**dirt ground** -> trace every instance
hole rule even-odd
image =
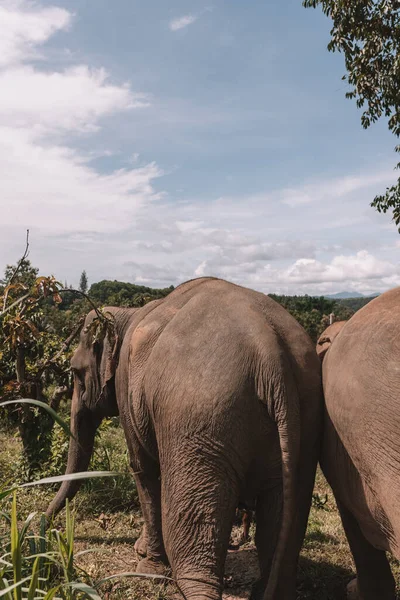
[[[345,586],[354,574],[352,561],[332,496],[322,475],[319,472],[315,490],[315,497],[299,568],[298,599],[341,600],[345,598]],[[79,561],[80,566],[96,580],[118,573],[132,573],[135,569],[138,560],[133,546],[140,532],[142,521],[139,513],[135,513],[130,516],[124,513],[116,513],[92,518],[78,519],[76,531],[77,551],[91,548],[96,551],[84,555]],[[246,600],[250,598],[251,588],[258,576],[258,567],[257,554],[253,541],[254,537],[254,526],[251,530],[252,540],[237,550],[229,551],[226,562],[224,600]],[[181,598],[174,585],[132,577],[115,578],[102,587],[105,598],[109,600],[177,600]],[[235,540],[240,534],[240,528],[234,528],[232,535]]]
[[[93,583],[108,577],[114,577],[102,584],[100,589],[103,600],[177,600],[182,599],[173,583],[163,581],[138,578],[134,574],[138,560],[133,545],[141,532],[142,518],[136,502],[130,495],[136,493],[128,475],[126,479],[119,479],[112,489],[98,479],[95,491],[83,490],[76,496],[74,512],[76,516],[75,554],[78,567],[89,576]],[[298,600],[344,600],[346,584],[354,577],[354,566],[332,493],[322,474],[318,471],[307,532],[301,555],[298,574]],[[251,529],[251,541],[236,551],[229,551],[226,562],[224,600],[249,600],[252,585],[258,577],[257,553],[254,544],[254,525]],[[23,519],[31,512],[45,509],[54,492],[45,488],[30,488],[18,495],[19,511]],[[119,430],[112,430],[107,433],[110,443],[108,455],[111,469],[121,471],[125,452]],[[15,438],[0,436],[0,481],[17,454],[18,448]],[[398,582],[400,570],[398,561],[391,560],[392,568]],[[65,515],[61,514],[54,523],[62,528],[65,523]],[[234,527],[232,537],[239,536],[240,530]],[[121,494],[121,481],[126,486],[125,491],[130,493]],[[114,458],[111,452],[112,448],[118,453]]]
[[[138,559],[133,547],[140,530],[141,518],[137,519],[135,524],[126,523],[126,532],[130,527],[130,535],[115,536],[115,529],[120,530],[122,524],[116,522],[117,517],[108,517],[102,514],[101,518],[89,523],[88,521],[82,522],[77,525],[76,548],[78,552],[90,548],[101,551],[84,555],[78,564],[93,578],[98,579],[117,573],[133,572],[136,567]],[[259,571],[258,566],[257,554],[254,544],[250,542],[236,550],[229,551],[226,562],[224,600],[247,600],[250,596],[252,583],[257,579]],[[134,600],[141,598],[147,598],[153,600],[178,600],[182,598],[174,585],[126,577],[104,586],[105,597],[110,600],[121,597]],[[235,528],[232,536],[239,536],[239,529]]]
[[[300,559],[298,578],[298,600],[346,600],[346,584],[355,576],[353,562],[343,530],[332,493],[321,472],[318,472],[315,488],[314,499],[310,515],[307,533]],[[77,549],[96,548],[102,552],[84,555],[81,560],[82,566],[95,580],[116,573],[133,572],[136,566],[137,558],[133,546],[140,532],[142,521],[138,513],[129,516],[121,513],[111,515],[103,515],[96,519],[87,519],[77,522]],[[226,559],[224,600],[246,600],[250,598],[252,584],[256,581],[258,574],[257,552],[253,542],[254,538],[254,525],[251,529],[251,541],[243,546],[239,550],[229,551]],[[114,580],[102,587],[106,600],[176,600],[182,599],[174,585],[129,577]],[[398,580],[399,564],[392,559],[392,568]],[[235,540],[240,534],[240,528],[234,528],[232,535]]]

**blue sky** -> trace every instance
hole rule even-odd
[[[345,99],[343,57],[326,52],[331,22],[318,10],[305,10],[299,0],[244,3],[237,0],[208,2],[151,0],[144,3],[136,0],[79,0],[59,1],[0,0],[0,28],[8,33],[0,40],[0,173],[2,181],[0,255],[3,264],[15,261],[23,249],[25,228],[31,228],[31,260],[43,271],[76,285],[84,268],[91,282],[106,278],[166,286],[200,275],[215,275],[267,292],[318,294],[347,290],[365,293],[381,291],[400,284],[399,237],[389,215],[379,215],[368,206],[373,197],[394,180],[395,142],[384,122],[364,132],[355,104]]]

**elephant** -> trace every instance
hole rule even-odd
[[[169,564],[178,589],[186,600],[221,600],[224,565],[236,508],[242,503],[247,506],[256,498],[257,545],[261,576],[254,589],[253,597],[268,600],[295,600],[297,561],[305,534],[321,440],[323,400],[320,362],[308,334],[286,310],[266,295],[214,277],[204,277],[189,281],[177,287],[165,298],[153,301],[136,310],[112,307],[106,309],[113,317],[116,334],[107,333],[103,340],[93,340],[89,332],[96,312],[89,313],[71,364],[75,380],[71,411],[71,436],[66,473],[86,471],[92,453],[96,429],[105,416],[119,415],[126,439],[145,524],[144,533],[135,545],[144,557],[136,569],[142,573],[163,573]],[[57,513],[78,491],[79,481],[65,481],[46,511],[48,518]]]
[[[322,365],[322,372],[325,408],[321,463],[322,470],[333,491],[356,567],[357,577],[348,585],[348,597],[366,600],[395,600],[395,582],[387,559],[386,551],[400,560],[400,349],[399,334],[400,312],[400,288],[396,288],[377,297],[356,313],[347,322],[335,323],[330,347],[325,350]],[[329,327],[319,340],[317,347],[330,336]]]

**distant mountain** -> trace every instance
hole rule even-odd
[[[356,292],[352,292],[342,291],[344,292],[339,292],[334,294],[326,295],[325,296],[326,298],[334,300],[339,299],[357,298],[361,298],[364,296],[360,293]]]
[[[344,291],[338,293],[324,296],[328,299],[334,300],[343,299],[365,298],[370,298],[375,297],[379,295],[379,293],[365,295],[357,292],[350,292]]]

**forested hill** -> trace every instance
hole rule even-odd
[[[364,297],[355,298],[337,299],[328,298],[323,296],[319,297],[310,296],[306,295],[302,296],[287,296],[283,295],[269,294],[269,296],[286,308],[298,321],[306,330],[315,342],[320,335],[329,324],[329,315],[333,313],[335,316],[335,320],[347,320],[357,311],[373,299]]]
[[[336,301],[337,304],[343,307],[346,307],[355,312],[357,311],[367,304],[377,296],[373,296],[371,297],[361,297],[341,299]]]
[[[174,289],[174,285],[163,289],[152,288],[126,282],[103,280],[99,282],[92,284],[89,291],[89,296],[96,302],[103,305],[118,306],[141,306],[151,300],[162,298],[168,295]]]

